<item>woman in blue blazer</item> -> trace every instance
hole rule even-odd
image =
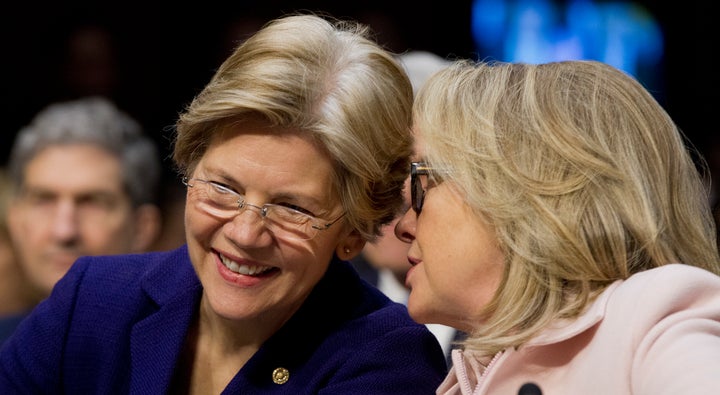
[[[368,39],[363,25],[298,14],[276,19],[239,46],[177,121],[173,157],[187,189],[185,220],[187,245],[171,252],[80,258],[52,292],[19,327],[0,352],[0,393],[5,394],[237,394],[432,394],[447,372],[442,349],[427,328],[411,321],[404,306],[392,302],[360,278],[348,263],[399,211],[411,150],[410,118],[412,90],[406,74],[390,54]]]

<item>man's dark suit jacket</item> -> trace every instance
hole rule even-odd
[[[189,260],[187,246],[169,252],[80,258],[57,285],[50,297],[39,305],[21,324],[0,351],[0,394],[167,394],[188,330],[198,309],[202,288]],[[223,394],[432,394],[446,375],[446,367],[441,348],[432,334],[423,326],[412,321],[403,305],[392,302],[376,289],[361,280],[348,263],[335,259],[302,307],[277,333],[270,338],[237,374],[225,390]],[[273,380],[278,374],[287,381]]]

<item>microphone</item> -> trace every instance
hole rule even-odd
[[[518,392],[518,395],[542,395],[542,392],[539,386],[534,383],[530,382],[523,384],[520,388]]]

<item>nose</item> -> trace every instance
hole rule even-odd
[[[80,222],[78,208],[74,202],[65,200],[57,201],[53,218],[48,219],[51,223],[52,233],[56,239],[66,242],[71,241],[76,239],[79,233],[79,220]]]
[[[404,242],[408,243],[412,242],[415,238],[416,223],[417,217],[416,213],[413,210],[409,209],[401,216],[397,223],[395,227],[395,234],[397,238]]]
[[[239,205],[238,209],[241,213],[246,209],[252,208],[255,209],[260,217],[263,218],[267,215],[267,209],[264,207],[242,201]]]
[[[239,246],[248,248],[261,246],[267,244],[271,239],[268,231],[264,224],[264,211],[262,207],[251,204],[245,203],[239,207],[239,213],[223,227],[226,237],[234,243]]]

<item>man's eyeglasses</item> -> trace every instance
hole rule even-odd
[[[196,188],[196,192],[194,196],[196,207],[207,214],[225,220],[230,220],[247,208],[253,208],[257,210],[265,226],[278,238],[302,240],[312,239],[321,230],[326,230],[344,216],[344,213],[335,219],[329,222],[290,207],[277,204],[266,204],[259,206],[246,202],[244,196],[217,182],[194,178],[184,177],[182,181],[187,187]]]
[[[420,214],[424,203],[425,191],[423,184],[427,185],[427,177],[432,168],[428,166],[423,162],[413,162],[411,165],[411,208],[418,214]]]

